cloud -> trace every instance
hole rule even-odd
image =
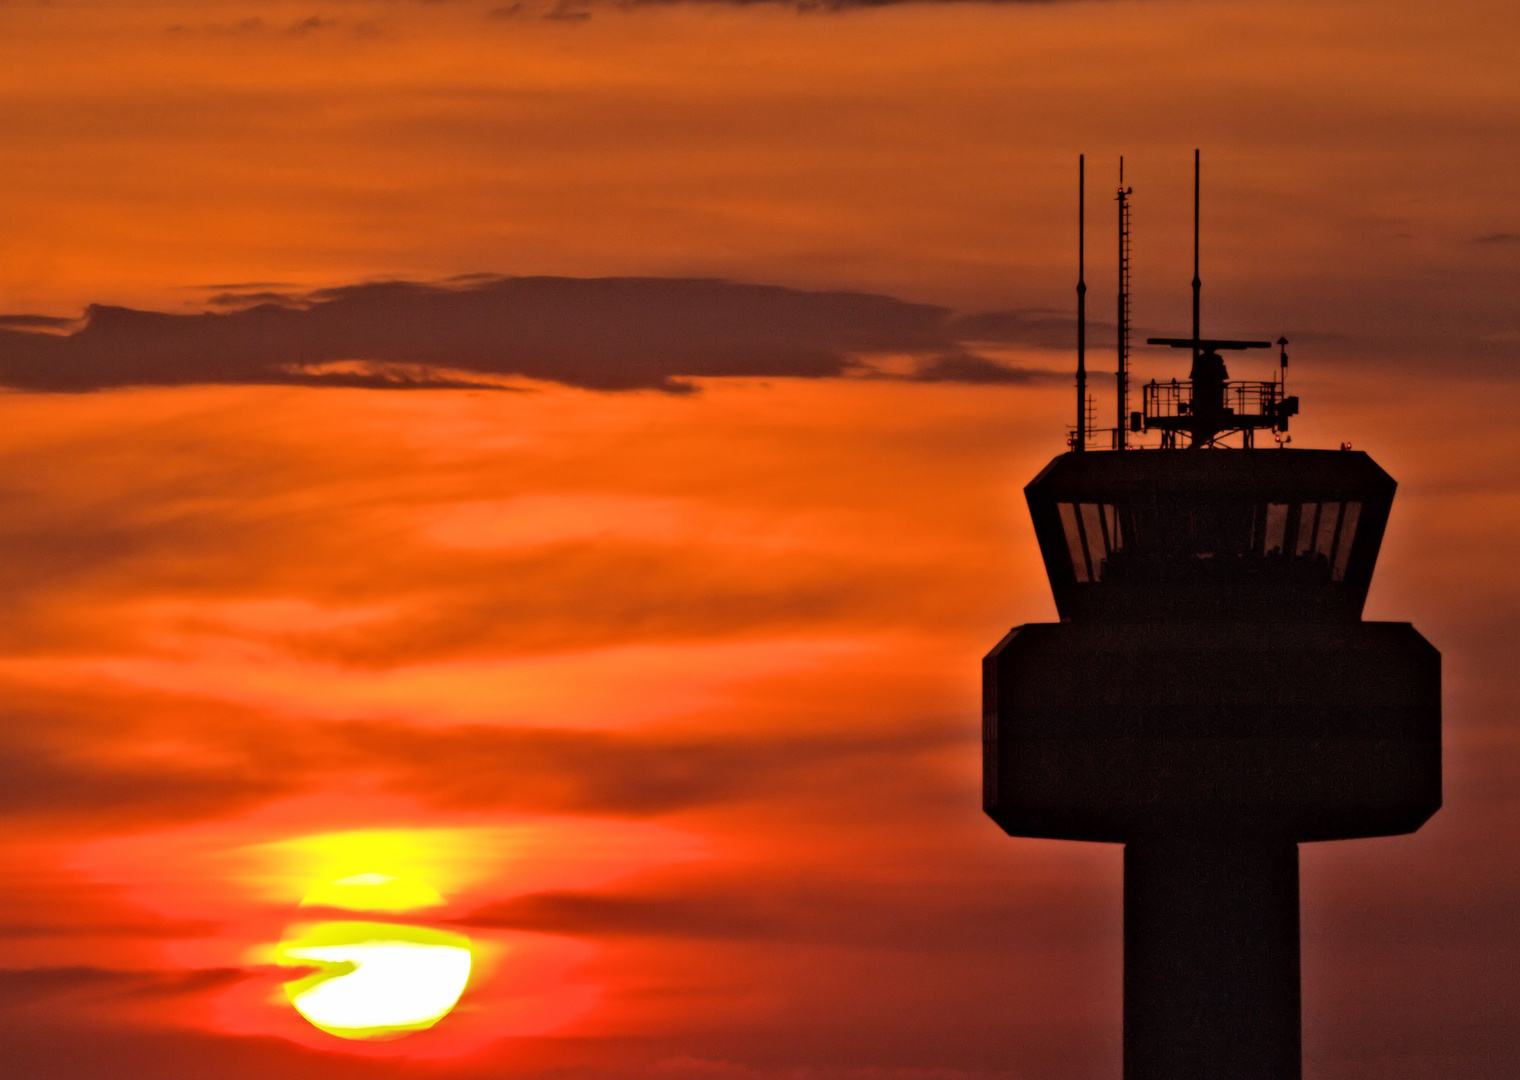
[[[925,3],[939,5],[958,3],[972,3],[998,5],[1027,5],[1052,2],[1049,0],[612,0],[616,7],[623,10],[680,4],[725,5],[749,7],[767,5],[790,8],[802,13],[831,13],[884,7],[910,3]],[[590,12],[585,8],[607,6],[594,0],[555,0],[552,6],[542,17],[549,19],[582,21],[590,17]],[[488,13],[491,17],[500,18],[516,15],[525,8],[519,3],[506,8],[494,6]]]
[[[0,315],[0,328],[26,331],[43,330],[60,331],[78,326],[78,320],[64,317],[57,317],[34,314],[13,314],[11,315]]]
[[[279,1039],[228,1036],[181,1029],[153,1029],[106,1022],[74,1012],[59,1014],[41,1010],[16,1010],[0,1017],[0,1035],[5,1039],[7,1075],[30,1080],[72,1080],[81,1076],[99,1080],[162,1080],[166,1077],[226,1080],[362,1080],[396,1080],[413,1077],[437,1077],[437,1070],[423,1070],[404,1061],[394,1062],[313,1050]],[[95,977],[89,969],[41,976],[62,983],[86,984]],[[103,986],[112,973],[103,973],[96,982]]]
[[[832,782],[845,783],[874,768],[902,768],[905,761],[966,741],[964,730],[948,728],[856,736],[774,736],[766,738],[684,737],[660,734],[462,726],[425,730],[410,725],[354,722],[343,725],[344,760],[382,772],[387,790],[425,799],[439,809],[590,813],[642,816],[807,791],[810,785]]]
[[[301,295],[296,293],[263,290],[254,292],[244,291],[232,291],[217,293],[207,298],[206,302],[213,307],[241,309],[260,304],[270,304],[297,307],[301,305]]]
[[[252,973],[237,968],[224,968],[169,971],[121,971],[88,966],[0,969],[0,1007],[12,1008],[39,1004],[46,1000],[62,998],[86,1001],[97,1001],[128,998],[157,998],[206,993],[252,977]]]
[[[278,768],[269,761],[280,753],[267,738],[264,745],[229,745],[241,732],[203,733],[191,753],[165,757],[133,749],[173,728],[161,721],[121,722],[64,708],[30,709],[7,694],[0,722],[0,819],[100,820],[102,815],[117,828],[225,815],[291,790],[296,780],[293,767]],[[235,754],[240,767],[235,774],[227,770],[228,754]],[[212,711],[203,705],[197,711],[208,720]]]
[[[219,924],[206,920],[174,920],[149,918],[133,922],[79,921],[26,922],[0,923],[0,939],[62,937],[78,936],[176,939],[205,936],[219,930]]]
[[[521,896],[484,906],[455,921],[460,925],[479,928],[510,929],[588,936],[622,935],[709,939],[762,939],[781,936],[781,925],[774,912],[761,911],[752,896],[742,894],[717,897],[669,896],[635,896],[566,892],[546,892]]]
[[[1055,349],[1070,349],[1075,345],[1076,326],[1073,314],[1042,308],[1027,309],[1006,309],[957,316],[951,323],[951,331],[956,339],[964,342],[1029,345]],[[1114,325],[1089,318],[1087,329],[1090,344],[1113,343]]]
[[[455,920],[458,925],[487,929],[508,929],[598,938],[658,938],[699,941],[802,942],[827,946],[901,950],[984,950],[989,941],[1039,943],[1092,941],[1109,935],[1103,919],[1107,902],[1078,878],[1046,884],[1040,889],[967,889],[960,883],[925,880],[860,882],[842,877],[833,880],[785,881],[752,874],[742,879],[679,883],[660,892],[535,892],[487,904]]]
[[[1063,321],[1052,313],[1001,312],[957,320],[943,307],[856,292],[803,290],[709,279],[502,277],[472,275],[442,283],[398,281],[361,284],[301,294],[252,288],[222,290],[207,301],[219,311],[175,314],[93,304],[78,331],[63,337],[29,315],[0,320],[0,383],[19,390],[68,391],[151,385],[288,383],[392,388],[490,386],[521,377],[601,390],[690,390],[689,379],[714,376],[835,377],[857,370],[872,354],[927,357],[924,379],[978,382],[1026,381],[1026,375],[973,355],[958,346],[958,335],[969,334],[1006,344],[1046,345],[1060,337]]]
[[[933,358],[918,367],[911,377],[916,381],[933,382],[952,382],[1025,385],[1032,383],[1067,378],[1066,373],[1040,369],[1010,367],[975,354],[959,351]]]
[[[85,824],[102,833],[224,818],[309,790],[329,775],[333,762],[378,789],[447,812],[571,813],[636,818],[794,796],[837,785],[863,793],[861,776],[880,777],[903,805],[939,798],[938,785],[910,795],[902,780],[923,762],[974,738],[968,725],[927,721],[866,734],[759,734],[740,738],[724,732],[618,731],[460,724],[425,728],[406,721],[355,719],[302,724],[300,737],[291,737],[291,717],[177,694],[146,692],[51,693],[4,688],[0,695],[0,820],[29,829],[41,823],[69,828]],[[48,934],[58,920],[45,912],[0,907],[0,937]],[[112,932],[175,935],[186,926],[133,923]]]

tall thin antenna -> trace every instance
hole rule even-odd
[[[1076,288],[1078,314],[1077,339],[1077,415],[1074,450],[1080,452],[1086,449],[1087,431],[1086,414],[1085,321],[1085,155],[1079,155],[1079,280]]]
[[[1116,449],[1127,449],[1128,419],[1128,362],[1130,347],[1130,208],[1128,197],[1133,191],[1124,186],[1124,161],[1122,155],[1119,160],[1118,216],[1119,220],[1118,249],[1117,358],[1116,386],[1117,392],[1117,418],[1114,444]]]
[[[1199,355],[1200,325],[1200,305],[1201,279],[1199,273],[1199,235],[1200,175],[1200,152],[1195,147],[1194,238],[1194,272],[1192,280],[1192,354],[1195,367]]]

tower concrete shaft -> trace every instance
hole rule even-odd
[[[1301,1077],[1301,1021],[1297,844],[1284,839],[1236,838],[1226,840],[1180,836],[1125,844],[1124,857],[1124,1076],[1130,1080],[1282,1080]]]

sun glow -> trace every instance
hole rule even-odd
[[[454,933],[408,925],[364,922],[331,922],[292,928],[293,936],[278,947],[275,954],[282,965],[316,968],[313,972],[284,986],[286,996],[297,1011],[315,1027],[341,1038],[371,1040],[396,1038],[431,1027],[451,1011],[468,984],[473,956],[469,939]]]

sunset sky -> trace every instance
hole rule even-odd
[[[1520,1074],[1520,199],[1520,6],[1369,0],[1075,0],[894,4],[568,0],[23,0],[0,4],[0,832],[0,1071],[29,1080],[488,1080],[1099,1080],[1120,1075],[1120,849],[1007,838],[980,812],[979,659],[1014,624],[1055,618],[1021,488],[1063,446],[1071,399],[1077,154],[1088,160],[1090,360],[1109,422],[1117,158],[1134,188],[1135,335],[1187,333],[1192,149],[1202,147],[1204,331],[1293,341],[1294,445],[1364,448],[1401,483],[1366,617],[1413,622],[1445,655],[1445,808],[1417,835],[1303,848],[1304,1074],[1312,1080],[1435,1080]],[[387,1039],[344,1037],[304,1020],[287,990],[334,924],[371,921],[470,951],[469,985],[437,1026]],[[1140,352],[1141,375],[1186,375],[1166,352]],[[1231,358],[1236,377],[1270,378],[1273,362]]]

